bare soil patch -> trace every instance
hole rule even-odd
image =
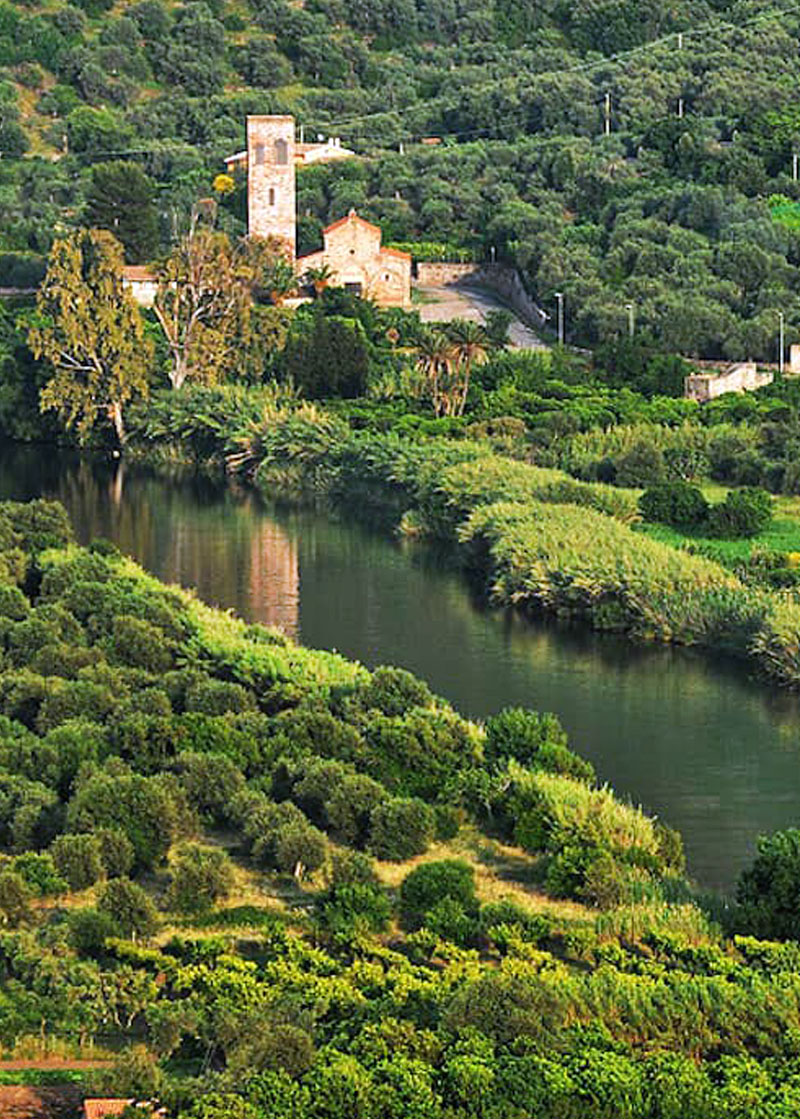
[[[18,1086],[0,1086],[0,1116],[4,1119],[78,1119],[82,1102],[83,1094],[81,1086],[64,1084],[59,1086],[38,1087]]]

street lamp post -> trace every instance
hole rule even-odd
[[[628,313],[628,319],[629,337],[632,339],[634,335],[635,322],[634,317],[634,303],[626,303],[625,308]]]
[[[558,340],[559,345],[563,346],[564,342],[564,293],[560,292],[555,292],[555,296],[558,302],[557,324]]]
[[[784,367],[785,337],[785,316],[782,311],[778,311],[779,325],[779,373],[783,375]]]

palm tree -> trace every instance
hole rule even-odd
[[[278,258],[264,275],[262,282],[269,293],[273,303],[277,306],[282,306],[286,297],[296,290],[297,284],[296,276],[292,265],[283,258]]]
[[[454,357],[452,343],[445,333],[438,331],[427,331],[421,335],[415,349],[417,357],[416,366],[426,380],[436,416],[442,415],[447,410],[448,396],[448,383],[451,376]]]
[[[452,404],[447,414],[461,416],[465,408],[473,365],[486,361],[490,344],[485,331],[478,323],[463,319],[455,319],[449,324],[448,333],[454,357],[454,369],[456,374],[452,388]]]
[[[317,297],[321,296],[324,291],[329,285],[334,276],[334,272],[327,263],[324,263],[317,267],[308,268],[303,277],[304,282],[312,286]]]

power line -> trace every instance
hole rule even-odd
[[[688,39],[720,33],[735,34],[761,23],[778,22],[788,15],[800,12],[800,0],[777,10],[770,10],[758,13],[736,24],[724,20],[710,21],[689,29],[670,33],[642,44],[590,62],[582,61],[573,65],[531,74],[530,81],[553,78],[577,73],[586,74],[610,68],[621,68],[626,62],[670,45],[682,53],[686,47]],[[211,143],[192,145],[187,141],[171,138],[151,148],[144,147],[105,151],[94,153],[100,157],[120,157],[130,155],[159,155],[192,147],[209,148]],[[330,132],[346,132],[349,128],[382,118],[395,117],[401,121],[406,110],[400,111],[388,109],[325,123],[324,127]],[[438,108],[442,111],[456,110],[463,101],[454,94],[442,94],[437,97],[415,103],[409,110],[423,112]],[[517,88],[520,78],[506,75],[481,84],[467,87],[463,93],[474,95],[500,88],[507,83],[511,92]],[[503,138],[503,128],[473,128],[447,131],[447,135],[458,139]],[[607,136],[610,131],[610,95],[606,93],[597,100],[604,106],[604,131]],[[509,120],[508,129],[510,135],[516,133],[520,127]],[[405,141],[414,140],[410,131],[400,138]],[[683,115],[685,104],[681,97],[679,115]]]

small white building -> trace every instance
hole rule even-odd
[[[146,266],[134,265],[125,265],[123,269],[123,287],[131,291],[134,298],[139,305],[147,308],[152,307],[156,296],[158,284],[156,276]]]

